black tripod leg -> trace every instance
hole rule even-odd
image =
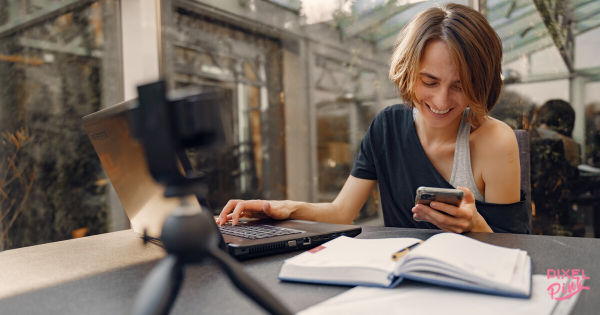
[[[169,255],[157,264],[146,278],[138,295],[135,302],[132,315],[164,315],[168,314],[173,305],[183,281],[185,267],[178,258],[172,255]]]
[[[216,259],[227,274],[236,287],[245,294],[270,313],[276,315],[292,315],[292,313],[278,300],[243,270],[241,265],[230,256],[218,249],[213,249],[211,252],[211,256]]]

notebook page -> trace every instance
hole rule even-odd
[[[414,282],[404,283],[394,289],[390,289],[359,287],[354,288],[328,300],[302,311],[297,315],[318,315],[341,314],[347,315],[374,314],[426,314],[467,315],[471,314],[484,315],[496,314],[525,315],[547,315],[551,314],[558,301],[551,299],[546,289],[555,279],[546,280],[546,275],[533,275],[532,295],[530,299],[523,299],[483,294],[423,284]]]
[[[442,233],[431,237],[405,257],[405,262],[416,257],[433,259],[451,265],[467,274],[473,274],[480,278],[490,281],[507,285],[512,281],[520,250],[516,249],[512,249],[491,245],[460,235],[452,233]]]
[[[289,264],[308,267],[328,268],[345,267],[373,268],[383,270],[390,273],[395,269],[397,262],[392,260],[391,256],[398,251],[422,240],[414,238],[365,239],[356,239],[343,236],[337,238],[311,250],[286,260],[284,264]]]
[[[531,273],[531,258],[523,250],[519,254],[518,260],[513,274],[513,278],[510,284],[511,287],[517,289],[522,292],[528,293],[530,288],[529,281],[529,276]]]

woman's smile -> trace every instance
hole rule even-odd
[[[437,110],[425,103],[428,108],[433,115],[437,118],[442,118],[447,117],[449,113],[454,109],[452,108],[451,108],[444,110]]]

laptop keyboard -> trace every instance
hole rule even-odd
[[[249,239],[261,239],[279,236],[304,233],[304,231],[297,230],[261,224],[251,225],[247,225],[239,224],[233,227],[229,221],[224,225],[220,225],[219,228],[221,233],[227,235],[239,237]]]

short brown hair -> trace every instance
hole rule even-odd
[[[484,118],[497,102],[502,85],[501,72],[502,50],[502,42],[498,35],[481,14],[469,7],[452,3],[443,6],[426,9],[413,18],[402,30],[398,36],[390,63],[389,77],[396,85],[400,95],[407,105],[413,107],[416,100],[415,91],[415,86],[421,58],[427,43],[433,40],[440,40],[447,44],[458,68],[462,87],[468,103],[471,108],[468,120],[473,126],[479,126]]]

